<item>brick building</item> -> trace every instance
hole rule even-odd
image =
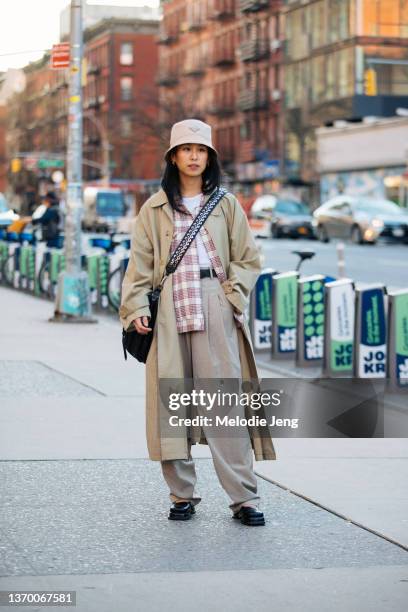
[[[337,120],[359,121],[366,116],[386,117],[394,115],[396,107],[408,107],[408,3],[403,0],[287,0],[284,9],[286,37],[285,53],[286,135],[286,153],[288,172],[311,181],[316,180],[316,147],[315,130],[317,126],[331,125]]]
[[[16,194],[16,206],[25,213],[29,213],[25,196],[26,190],[36,190],[40,180],[46,178],[47,171],[41,167],[41,160],[46,160],[52,155],[54,159],[65,156],[62,135],[67,117],[67,113],[62,111],[65,107],[66,91],[63,74],[51,71],[49,67],[50,54],[45,54],[40,60],[31,63],[23,69],[25,80],[25,88],[15,93],[7,101],[7,149],[8,167],[12,159],[21,156],[21,168],[18,172],[12,173],[9,166],[8,175],[8,182],[11,194]]]
[[[111,177],[121,179],[154,179],[160,175],[160,163],[158,159],[158,141],[148,126],[157,121],[157,100],[158,92],[155,80],[158,67],[158,54],[156,40],[158,29],[158,21],[109,19],[101,22],[85,32],[85,55],[87,62],[87,83],[84,90],[84,106],[85,146],[87,157],[92,161],[104,165],[104,134],[110,146]],[[94,174],[91,169],[88,174],[89,178]]]
[[[157,97],[156,77],[158,56],[156,40],[158,29],[158,20],[138,19],[129,20],[112,18],[98,23],[84,32],[84,51],[85,61],[83,98],[84,118],[84,181],[96,180],[108,174],[113,182],[124,181],[133,182],[157,179],[160,173],[160,164],[157,139],[147,125],[157,120],[157,104],[152,103]],[[51,174],[51,170],[41,167],[37,158],[65,160],[67,141],[68,119],[68,70],[51,70],[50,65],[50,56],[47,52],[41,59],[25,67],[26,85],[24,92],[15,95],[8,104],[8,120],[9,146],[11,154],[34,153],[24,161],[21,175],[12,177],[17,186]]]
[[[247,185],[247,191],[251,192],[255,181],[265,188],[265,182],[279,175],[279,165],[282,153],[281,112],[281,29],[279,13],[281,2],[276,0],[171,0],[162,3],[163,17],[159,37],[159,73],[161,125],[169,127],[172,123],[188,116],[200,118],[212,124],[215,144],[219,151],[224,172],[237,187],[239,183]]]

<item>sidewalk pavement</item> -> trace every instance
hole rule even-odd
[[[214,606],[230,610],[246,610],[250,606],[260,610],[360,610],[362,604],[370,610],[406,610],[408,582],[407,557],[408,536],[407,483],[408,448],[407,439],[274,439],[278,460],[255,464],[268,525],[257,531],[231,521],[226,497],[216,479],[206,445],[194,448],[202,500],[195,518],[187,524],[173,524],[166,519],[169,502],[158,463],[147,460],[144,414],[144,366],[131,359],[124,361],[121,347],[119,322],[104,316],[94,325],[48,323],[53,309],[51,303],[0,287],[0,470],[5,484],[0,529],[4,556],[0,573],[0,589],[77,590],[77,610],[89,612],[145,610],[149,612],[177,606],[178,610],[207,610]],[[260,368],[261,377],[272,377],[270,370]]]

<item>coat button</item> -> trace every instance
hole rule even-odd
[[[169,230],[168,229],[165,233],[165,235],[167,238],[170,234]]]

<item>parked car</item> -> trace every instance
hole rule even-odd
[[[279,199],[273,209],[271,223],[271,233],[274,238],[287,237],[295,238],[304,237],[311,239],[315,237],[312,223],[313,217],[306,204],[293,200]]]
[[[276,238],[285,237],[293,237],[291,238],[304,237],[313,238],[314,234],[312,222],[313,218],[306,204],[298,201],[287,198],[281,198],[271,195],[265,195],[256,199],[250,211],[250,224],[255,234],[265,237],[270,237],[271,235]]]
[[[389,239],[395,241],[408,242],[408,213],[391,201],[383,199],[342,195],[331,199],[315,210],[313,214],[316,235],[323,242],[327,242],[332,238],[350,239],[354,244],[376,243],[378,239]]]
[[[274,195],[266,194],[256,198],[251,207],[248,215],[250,227],[255,235],[259,237],[268,238],[271,236],[271,222],[273,209],[276,205],[278,198]]]
[[[0,227],[5,228],[9,226],[13,222],[19,219],[19,215],[15,213],[13,209],[10,208],[3,194],[0,192]]]

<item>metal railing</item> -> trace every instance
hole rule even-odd
[[[242,12],[254,12],[268,8],[269,4],[270,4],[269,0],[239,0],[239,7]]]
[[[173,72],[166,72],[162,71],[164,72],[159,73],[156,82],[159,86],[165,86],[169,87],[173,86],[177,84],[179,80],[178,74],[177,74]]]
[[[242,42],[239,48],[241,60],[245,62],[248,61],[255,61],[263,59],[268,57],[270,53],[270,47],[268,39],[255,39]]]
[[[243,91],[239,93],[237,103],[237,108],[242,111],[246,111],[259,109],[263,109],[267,108],[269,103],[268,92],[260,90],[252,89],[254,90]]]

